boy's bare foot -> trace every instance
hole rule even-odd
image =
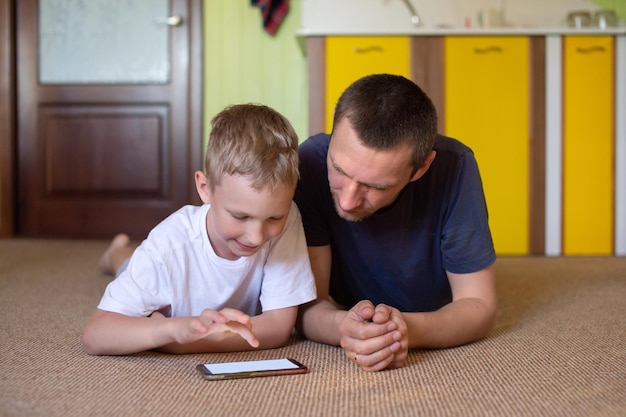
[[[104,253],[101,258],[98,264],[98,267],[101,272],[108,274],[115,274],[115,268],[112,262],[111,256],[114,251],[119,248],[128,247],[130,243],[130,239],[128,235],[122,233],[115,236],[112,240],[110,245]]]

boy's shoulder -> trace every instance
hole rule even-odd
[[[293,221],[300,221],[300,219],[301,215],[298,207],[296,203],[292,199],[291,203],[290,210],[288,215],[289,219],[293,219]]]
[[[182,207],[167,217],[151,230],[148,236],[148,240],[166,241],[181,240],[185,241],[196,238],[206,227],[206,217],[209,207],[208,205],[195,206],[193,205],[187,205]]]
[[[295,222],[301,222],[301,215],[298,206],[292,199],[290,209],[288,213],[287,220],[287,224],[291,224]],[[284,228],[287,229],[287,227]]]
[[[300,211],[296,203],[292,199],[290,209],[287,215],[287,219],[284,227],[280,235],[272,239],[272,241],[281,240],[287,238],[292,238],[300,233],[300,229],[302,228],[302,219]]]

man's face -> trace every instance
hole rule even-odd
[[[328,168],[328,179],[336,210],[340,217],[350,221],[362,220],[394,202],[403,188],[411,181],[420,177],[415,175],[411,177],[413,169],[410,163],[410,151],[408,145],[391,150],[376,150],[364,146],[351,126],[348,118],[343,118],[335,128],[330,143],[327,160]]]

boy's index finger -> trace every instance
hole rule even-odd
[[[240,323],[245,324],[249,323],[251,319],[249,315],[239,310],[231,308],[224,308],[218,312],[228,319],[228,321],[235,321]]]
[[[215,310],[208,309],[206,309],[201,312],[200,317],[203,322],[207,320],[211,321],[212,322],[223,324],[228,322],[229,321],[228,317],[227,317],[220,312],[219,312]]]
[[[257,347],[261,344],[253,331],[244,324],[237,322],[230,322],[225,325],[233,332],[238,334],[245,340],[253,347]]]

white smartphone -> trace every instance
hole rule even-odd
[[[272,376],[280,375],[301,374],[308,372],[308,368],[296,360],[289,358],[283,358],[279,359],[251,361],[200,364],[195,367],[203,378],[210,380],[218,380]]]

